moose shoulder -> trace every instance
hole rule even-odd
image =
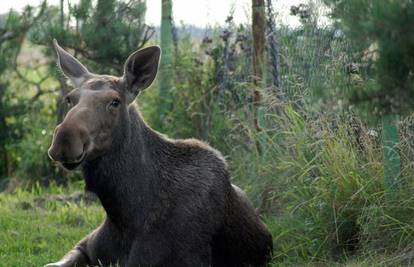
[[[62,123],[56,127],[49,155],[52,160],[60,162],[64,168],[73,169],[80,166],[84,175],[87,189],[97,194],[108,216],[103,224],[83,239],[58,262],[45,265],[63,267],[118,264],[123,267],[167,266],[171,267],[200,266],[264,266],[271,256],[272,238],[266,227],[260,220],[254,209],[242,190],[231,184],[225,161],[219,152],[199,140],[171,140],[151,129],[143,120],[131,103],[139,93],[150,85],[156,76],[160,54],[159,47],[149,47],[134,53],[126,60],[123,77],[92,74],[75,58],[61,48],[55,40],[54,44],[58,57],[58,65],[75,87],[65,98],[70,108]]]

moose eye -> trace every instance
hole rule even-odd
[[[110,104],[111,107],[117,108],[120,104],[120,100],[118,99],[114,99]]]
[[[68,97],[65,98],[66,105],[70,108],[72,107],[72,102],[70,98]]]

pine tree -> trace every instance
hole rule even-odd
[[[361,55],[374,52],[376,56],[374,60],[375,77],[377,85],[372,88],[365,88],[365,90],[356,90],[352,92],[351,102],[358,104],[364,104],[378,115],[382,116],[383,132],[384,160],[384,172],[385,184],[389,187],[395,184],[400,171],[400,160],[398,152],[395,148],[398,142],[398,116],[404,115],[412,111],[414,107],[414,27],[414,2],[410,0],[384,0],[378,1],[356,0],[341,1],[335,0],[324,0],[332,9],[332,14],[342,26],[348,36],[359,50]]]

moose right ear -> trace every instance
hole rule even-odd
[[[141,91],[149,87],[154,80],[158,71],[158,67],[160,58],[161,51],[158,46],[151,46],[146,48],[139,50],[131,54],[126,61],[124,65],[124,72],[122,80],[126,89],[128,102],[132,102],[139,93]]]
[[[53,44],[56,51],[58,57],[57,62],[59,67],[63,73],[71,82],[75,87],[79,87],[90,75],[90,74],[86,67],[81,63],[74,57],[67,52],[61,47],[59,45],[55,38]]]

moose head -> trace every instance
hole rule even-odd
[[[49,157],[53,160],[59,162],[67,169],[71,170],[82,164],[82,162],[93,159],[110,152],[121,143],[127,132],[128,112],[128,107],[140,92],[150,86],[156,76],[161,52],[159,46],[151,46],[135,52],[128,57],[124,65],[124,72],[121,77],[93,74],[78,60],[67,52],[54,39],[54,47],[57,53],[58,65],[63,73],[75,88],[65,96],[65,102],[69,106],[69,110],[64,119],[55,129],[51,146],[48,151]]]

